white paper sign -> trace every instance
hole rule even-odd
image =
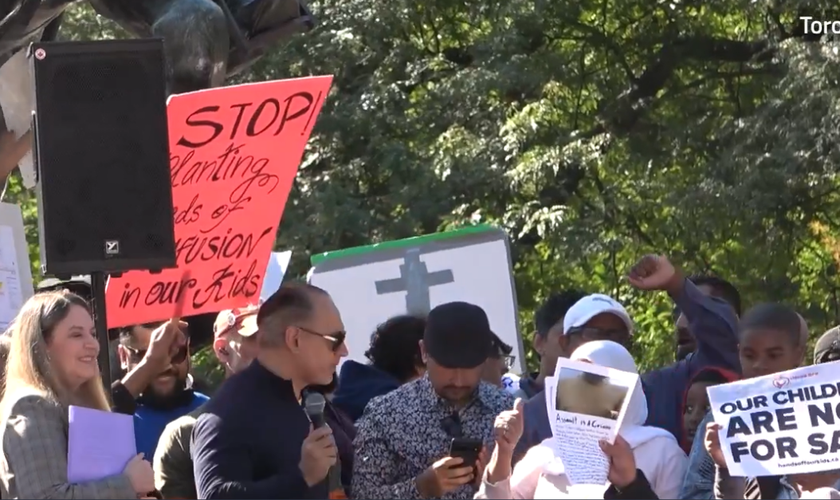
[[[547,466],[555,473],[564,473],[570,485],[602,485],[606,488],[608,481],[609,461],[599,447],[599,440],[614,441],[626,413],[627,407],[636,387],[638,375],[591,364],[559,358],[554,376],[546,379],[544,392],[555,396],[545,398],[553,437],[549,443],[559,460]]]
[[[284,252],[272,252],[269,257],[266,271],[260,295],[261,300],[266,300],[276,291],[280,288],[291,258],[292,251],[286,251]]]
[[[5,331],[17,314],[25,301],[29,299],[34,293],[27,243],[25,237],[22,214],[19,206],[7,203],[0,203],[0,332]]]
[[[15,134],[17,140],[30,130],[32,123],[32,113],[34,109],[34,84],[28,56],[28,50],[24,48],[16,53],[0,67],[0,104],[7,129]],[[24,186],[30,190],[36,186],[36,174],[33,159],[33,153],[30,149],[24,156],[18,165]]]
[[[492,331],[513,348],[511,355],[515,356],[513,371],[520,373],[524,366],[524,352],[519,334],[517,305],[507,236],[505,232],[492,226],[477,226],[459,230],[347,249],[314,256],[307,282],[328,291],[340,311],[347,333],[348,359],[363,363],[367,362],[364,353],[369,347],[371,335],[379,325],[392,317],[409,313],[423,315],[436,305],[456,301],[470,302],[481,307],[486,311]]]
[[[786,372],[707,388],[715,422],[721,425],[719,440],[731,476],[754,477],[784,475],[826,471],[840,468],[840,361],[806,367]]]

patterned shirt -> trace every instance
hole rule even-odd
[[[443,422],[453,417],[455,408],[435,392],[427,375],[385,395],[371,400],[357,424],[357,435],[354,443],[356,454],[352,485],[353,497],[361,499],[421,499],[415,483],[415,478],[434,463],[448,455],[452,438],[444,428]],[[484,440],[489,454],[494,444],[493,423],[500,413],[513,407],[513,396],[496,387],[481,381],[475,399],[458,412],[463,438]],[[472,499],[477,490],[471,483],[441,497],[445,499]]]

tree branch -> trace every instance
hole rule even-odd
[[[614,101],[607,105],[602,104],[599,116],[599,125],[583,135],[592,135],[605,131],[618,135],[625,135],[631,132],[647,110],[650,102],[664,87],[682,63],[687,60],[728,63],[769,62],[774,54],[774,47],[769,40],[742,41],[703,36],[692,37],[679,37],[664,43],[644,72],[634,81],[631,87],[624,92]]]

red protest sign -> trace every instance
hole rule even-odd
[[[307,141],[331,84],[332,76],[324,76],[226,87],[173,96],[168,103],[171,177],[173,193],[177,267],[154,274],[134,270],[109,280],[106,296],[108,328],[168,319],[177,313],[186,316],[237,307],[257,302],[269,255],[274,245],[276,232]]]

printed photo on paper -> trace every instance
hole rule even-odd
[[[545,389],[547,394],[554,394],[553,398],[546,398],[547,409],[552,427],[552,437],[550,444],[559,458],[550,467],[565,475],[571,485],[607,485],[609,462],[598,445],[601,440],[613,442],[624,418],[628,404],[638,383],[638,375],[582,362],[559,359],[554,377],[547,378]]]
[[[630,388],[613,383],[608,376],[569,368],[562,368],[557,375],[557,386],[555,396],[556,410],[562,412],[573,413],[613,420],[617,420]]]
[[[731,476],[752,477],[786,475],[819,472],[840,469],[840,383],[837,375],[840,370],[840,361],[805,367],[782,373],[707,388],[715,422],[720,425],[719,440]]]

